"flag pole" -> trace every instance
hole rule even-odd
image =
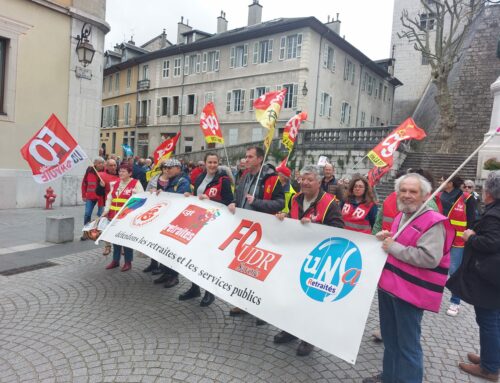
[[[252,195],[252,197],[255,197],[256,191],[262,170],[266,160],[267,156],[269,152],[270,148],[271,145],[270,144],[266,151],[264,156],[263,161],[259,170],[258,174],[254,188]]]
[[[396,239],[407,226],[424,210],[426,206],[444,187],[471,159],[487,144],[491,141],[491,139],[500,133],[500,126],[495,132],[491,133],[489,137],[480,145],[477,148],[443,183],[435,190],[415,213],[405,222],[392,237]]]
[[[227,151],[225,143],[223,143],[223,147],[225,154],[229,169],[231,168],[231,167]]]
[[[352,170],[356,169],[357,165],[362,162],[366,157],[367,159],[367,155],[366,153],[363,157],[354,164],[353,165],[352,169],[354,169]]]

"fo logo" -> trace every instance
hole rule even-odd
[[[321,302],[331,302],[342,299],[350,293],[355,287],[361,274],[362,268],[361,254],[357,246],[350,241],[344,238],[332,237],[321,242],[306,258],[303,264],[300,276],[301,286],[306,295],[315,300]]]
[[[132,226],[137,226],[139,227],[147,224],[153,221],[160,216],[161,212],[165,211],[168,206],[168,202],[160,202],[155,205],[145,212],[138,215],[134,218],[132,222]]]

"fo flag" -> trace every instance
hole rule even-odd
[[[207,103],[202,112],[200,120],[200,126],[205,137],[206,143],[217,143],[224,144],[224,141],[216,113],[214,104],[211,102]]]
[[[264,140],[264,145],[267,152],[269,149],[274,135],[275,125],[279,115],[287,91],[286,88],[280,91],[268,92],[256,99],[253,104],[256,111],[256,119],[261,125],[269,130]]]
[[[87,158],[86,154],[67,130],[53,113],[44,125],[21,149],[21,153],[23,157],[28,163],[31,168],[34,178],[37,183],[45,183],[57,179],[75,167],[75,165]]]
[[[392,133],[388,136],[372,150],[366,156],[378,167],[392,166],[393,162],[393,154],[398,148],[401,141],[412,139],[421,140],[426,137],[425,131],[418,127],[412,118],[408,118],[404,122],[391,132]]]
[[[375,166],[369,171],[367,176],[368,182],[371,187],[373,187],[380,182],[381,178],[390,171],[391,167],[392,166],[379,167]]]
[[[282,141],[284,145],[290,153],[292,151],[293,147],[298,135],[298,132],[301,122],[307,119],[307,112],[302,112],[297,114],[290,119],[285,126],[283,134]]]

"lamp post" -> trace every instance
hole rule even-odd
[[[88,23],[84,23],[81,31],[81,35],[77,35],[76,40],[78,41],[76,49],[77,56],[80,63],[85,67],[89,65],[92,61],[95,53],[95,49],[89,41],[88,38],[91,32],[91,27]]]

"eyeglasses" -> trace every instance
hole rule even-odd
[[[464,188],[469,189],[473,189],[474,187],[473,186],[465,185]]]

